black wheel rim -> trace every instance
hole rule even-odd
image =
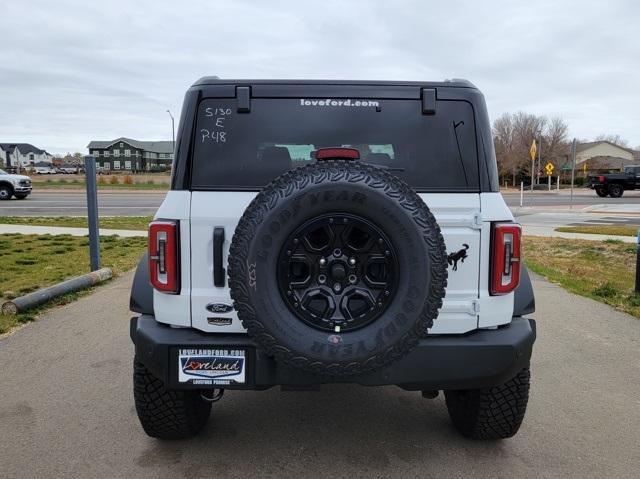
[[[277,271],[278,285],[283,298],[288,307],[297,318],[316,329],[333,332],[347,332],[366,326],[382,314],[391,302],[397,289],[398,279],[398,262],[395,248],[383,232],[372,222],[362,217],[350,214],[327,214],[309,220],[296,229],[287,239],[279,255]]]

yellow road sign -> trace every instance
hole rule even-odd
[[[529,152],[530,150],[530,155],[532,160],[535,160],[537,152],[537,145],[535,139],[534,139],[532,143]]]
[[[546,169],[547,176],[551,176],[553,173],[554,169],[554,165],[550,162],[548,162],[545,166],[545,171]]]

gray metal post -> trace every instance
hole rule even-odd
[[[573,207],[573,197],[574,183],[575,167],[576,145],[577,142],[575,138],[574,138],[572,142],[571,149],[571,181],[570,204],[570,209],[574,208]]]
[[[86,185],[87,199],[88,221],[89,234],[90,262],[91,272],[100,269],[99,230],[97,194],[96,173],[95,159],[91,156],[85,156],[85,165]]]
[[[537,172],[537,184],[540,184],[540,180],[541,162],[541,156],[542,136],[542,128],[539,133],[538,155]]]
[[[635,291],[636,293],[640,293],[640,230],[638,231],[637,240],[637,247],[636,266],[635,287]]]

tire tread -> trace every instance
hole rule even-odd
[[[149,436],[164,439],[181,439],[195,436],[204,426],[210,414],[211,404],[201,400],[197,391],[181,390],[170,390],[166,389],[163,382],[152,374],[140,361],[134,358],[134,395],[136,411],[143,428]]]
[[[522,423],[525,414],[528,401],[530,386],[530,368],[525,368],[514,377],[502,385],[486,388],[463,391],[445,391],[446,405],[452,421],[458,430],[466,437],[474,439],[502,439],[511,437],[516,434]]]

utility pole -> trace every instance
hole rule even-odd
[[[573,207],[573,198],[574,182],[575,168],[575,164],[576,148],[577,140],[574,138],[572,142],[571,149],[571,181],[570,204],[570,209],[574,208]]]

